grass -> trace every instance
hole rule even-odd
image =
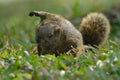
[[[79,59],[77,59],[71,55],[61,55],[57,57],[53,55],[40,56],[36,55],[36,53],[34,49],[36,45],[35,44],[35,26],[39,23],[39,19],[34,17],[32,18],[28,16],[29,11],[34,10],[42,10],[51,12],[61,14],[66,17],[69,18],[69,16],[75,17],[89,12],[109,8],[114,4],[118,2],[119,0],[117,1],[109,0],[109,6],[107,0],[106,1],[102,0],[98,0],[92,5],[94,3],[90,2],[95,0],[88,0],[88,3],[82,0],[78,1],[79,3],[73,1],[69,1],[69,4],[66,5],[67,0],[66,0],[65,4],[63,1],[53,2],[55,0],[51,0],[51,2],[50,3],[46,2],[48,0],[44,0],[38,1],[39,0],[35,0],[33,1],[18,2],[0,3],[1,14],[0,17],[0,47],[0,80],[40,80],[38,79],[45,80],[97,80],[95,79],[102,80],[119,80],[120,76],[120,43],[120,38],[119,25],[112,23],[111,32],[110,36],[106,44],[105,48],[101,47],[97,50],[87,51],[83,51]],[[85,11],[84,8],[85,6],[89,6],[88,7]],[[120,20],[118,16],[118,20]],[[98,6],[96,7],[93,6]]]
[[[68,79],[75,80],[73,79],[79,80],[80,79],[84,80],[88,79],[93,80],[99,79],[99,80],[103,79],[104,80],[111,80],[116,79],[114,80],[119,80],[120,70],[119,72],[120,66],[120,52],[119,47],[115,42],[111,41],[109,41],[106,49],[101,48],[98,50],[89,51],[85,52],[81,55],[79,59],[74,58],[72,55],[61,55],[57,57],[53,56],[55,55],[38,56],[34,54],[29,54],[29,52],[25,50],[22,50],[20,46],[18,49],[16,49],[12,46],[6,47],[8,48],[1,51],[0,52],[0,75],[2,80],[10,80],[8,79],[15,80],[40,80],[38,79],[45,80],[53,79],[58,80],[64,80]]]

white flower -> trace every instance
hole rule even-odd
[[[112,50],[110,50],[109,53],[114,53],[114,51]]]
[[[4,61],[0,61],[0,65],[5,66],[5,62]]]
[[[114,61],[118,61],[118,59],[115,55],[114,60]]]
[[[9,76],[14,78],[15,76],[15,74],[14,73],[10,73]]]
[[[106,55],[106,53],[102,53],[102,55]]]
[[[12,55],[12,57],[10,57],[10,60],[14,60],[15,59]]]
[[[47,58],[50,60],[52,60],[52,58]]]
[[[94,69],[92,65],[90,65],[89,68],[91,71],[94,71]]]
[[[22,56],[18,56],[19,59],[22,59]]]
[[[101,54],[104,56],[108,56],[108,54],[104,53]]]
[[[102,67],[103,66],[103,62],[100,60],[98,60],[96,64],[97,66]]]
[[[61,76],[64,76],[65,75],[65,71],[63,70],[61,70],[60,73]]]
[[[24,53],[28,56],[29,56],[29,52],[25,50]]]
[[[40,55],[40,57],[45,57],[45,55]]]
[[[14,56],[10,57],[10,61],[12,65],[13,64],[16,62],[14,57],[12,57]]]
[[[110,59],[108,57],[104,62],[110,63]]]

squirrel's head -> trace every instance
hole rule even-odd
[[[40,43],[42,47],[50,48],[51,46],[55,46],[59,44],[60,44],[61,40],[60,42],[61,38],[62,30],[60,26],[58,24],[54,23],[50,22],[52,23],[48,23],[43,25],[37,29],[36,34],[37,43]]]

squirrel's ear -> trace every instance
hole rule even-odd
[[[59,34],[61,32],[61,28],[60,27],[56,27],[54,31],[54,34]]]

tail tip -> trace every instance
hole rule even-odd
[[[34,16],[34,11],[31,11],[29,14],[29,16],[32,16],[30,17]]]
[[[36,11],[32,11],[29,13],[29,17],[30,15],[31,17],[35,15],[35,16],[39,16],[38,12]]]

